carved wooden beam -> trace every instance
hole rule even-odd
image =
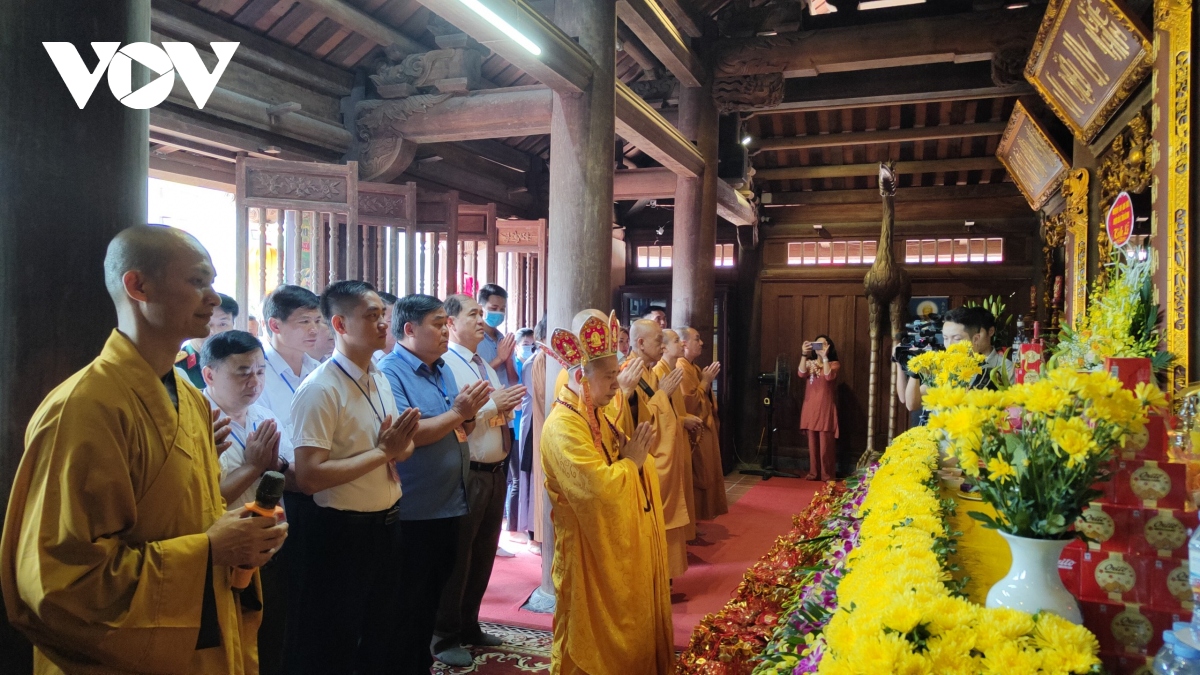
[[[990,183],[986,184],[919,187],[902,188],[897,191],[896,202],[917,201],[929,201],[1007,197],[1020,197],[1020,193],[1013,183]],[[819,190],[796,192],[764,192],[761,196],[762,204],[770,210],[771,206],[787,205],[860,204],[865,203],[878,205],[880,198],[878,189]]]
[[[500,30],[459,0],[419,0],[422,4],[513,64],[550,88],[563,93],[582,93],[590,83],[595,64],[585,51],[547,18],[520,0],[490,0],[487,7],[527,38],[541,50],[540,55],[535,55]],[[321,0],[328,3],[338,0]]]
[[[741,40],[725,41],[717,47],[716,76],[781,73],[786,77],[809,77],[825,73],[946,62],[988,61],[1002,49],[1014,44],[1031,45],[1044,11],[1041,5],[1013,10],[1004,9],[802,32]]]
[[[391,47],[394,51],[409,54],[429,51],[428,47],[412,39],[398,30],[363,12],[343,0],[302,0],[303,4],[310,6],[326,16],[333,21],[351,30],[384,47]]]
[[[717,180],[717,187],[718,191],[717,198],[717,215],[736,226],[758,226],[758,214],[753,205],[742,195],[735,190],[724,180]]]
[[[691,50],[664,11],[652,0],[618,0],[616,8],[618,18],[633,31],[646,46],[685,86],[694,87],[700,86],[708,79],[708,75],[698,56]]]
[[[749,146],[752,153],[764,151],[787,150],[879,144],[999,135],[1003,134],[1006,124],[1002,122],[992,123],[980,123],[859,132],[821,134],[753,140]]]
[[[628,27],[618,23],[618,38],[621,42],[622,50],[633,58],[646,73],[653,73],[663,67]]]
[[[874,176],[878,175],[878,163],[861,164],[833,165],[759,169],[755,173],[756,180],[792,180],[799,179]],[[1002,169],[1003,165],[994,157],[979,157],[937,160],[908,161],[896,162],[895,173],[902,174],[934,173],[979,170],[989,170]]]
[[[151,0],[151,28],[173,38],[193,43],[205,48],[210,42],[231,41],[240,43],[236,56],[236,62],[321,93],[340,97],[348,95],[353,86],[354,76],[350,73],[308,56],[211,14],[176,0]]]
[[[289,137],[273,132],[264,131],[211,116],[186,106],[165,103],[150,110],[150,133],[206,145],[234,152],[241,151],[255,157],[268,158],[273,157],[286,160],[337,162],[345,149],[335,151],[301,143]],[[280,151],[276,154],[263,153],[262,148],[272,147]]]
[[[634,144],[644,152],[678,175],[697,177],[703,172],[704,161],[696,147],[684,138],[681,133],[619,79],[616,83],[616,130],[618,135]]]
[[[392,126],[396,133],[415,143],[433,143],[547,134],[550,128],[551,91],[544,87],[532,86],[487,90],[450,98],[440,103],[430,113],[409,115],[404,119],[395,121]]]

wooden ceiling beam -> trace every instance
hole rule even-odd
[[[618,38],[621,42],[622,50],[631,56],[645,72],[653,73],[662,66],[643,44],[639,38],[625,25],[618,24]]]
[[[679,26],[680,30],[693,38],[700,38],[703,34],[703,20],[695,15],[686,4],[686,0],[657,0],[674,21],[675,25]]]
[[[753,113],[759,115],[887,105],[924,103],[1026,95],[1034,92],[1030,85],[1023,83],[1000,87],[993,82],[991,63],[981,62],[962,64],[940,64],[827,74],[812,78],[797,78],[784,81],[784,101],[770,109]]]
[[[353,74],[330,65],[177,0],[151,0],[151,28],[166,35],[204,47],[212,42],[229,41],[240,43],[236,56],[237,62],[289,82],[300,85],[321,93],[341,97],[349,95],[354,83]]]
[[[625,24],[684,86],[700,87],[709,77],[700,59],[685,42],[683,37],[663,10],[652,0],[618,0],[616,8],[618,18]]]
[[[753,140],[749,146],[751,152],[790,150],[895,143],[986,136],[998,136],[1003,134],[1006,124],[1002,122],[979,123],[871,131],[806,135],[791,137],[770,138]]]
[[[486,90],[448,99],[425,113],[410,115],[406,120],[395,125],[396,130],[406,139],[418,143],[434,143],[549,134],[552,95],[548,88],[537,86]]]
[[[987,184],[897,188],[896,202],[913,201],[929,201],[1021,196],[1018,190],[1013,183],[991,183]],[[779,206],[804,205],[880,203],[880,195],[878,189],[817,190],[794,192],[764,192],[761,196],[762,204],[769,210]]]
[[[782,35],[723,41],[717,48],[716,75],[722,77],[782,73],[785,78],[810,77],[826,73],[938,63],[959,63],[990,60],[996,52],[1013,44],[1031,44],[1045,11],[1041,5],[1013,10],[1003,9],[800,32]]]
[[[643,199],[673,199],[677,189],[678,176],[664,168],[620,170],[614,173],[614,201],[633,201]],[[738,226],[753,225],[757,224],[757,214],[754,208],[747,200],[724,181],[718,180],[717,212],[719,216]]]
[[[679,176],[699,177],[704,171],[704,161],[697,148],[645,101],[618,79],[616,85],[616,132],[623,139],[635,145],[646,154]]]
[[[895,201],[895,217],[897,221],[942,220],[974,221],[984,219],[1034,217],[1034,212],[1021,195],[1010,197],[929,201]],[[765,209],[764,213],[773,225],[784,224],[822,224],[834,222],[861,222],[881,218],[882,204],[878,201],[874,203],[844,204],[822,204],[791,206]]]
[[[421,53],[431,49],[391,26],[365,13],[343,0],[301,0],[302,3],[318,11],[336,23],[357,33],[383,47],[392,47],[406,54]]]
[[[536,56],[459,0],[418,0],[426,7],[540,82],[558,92],[569,94],[582,93],[589,85],[596,66],[588,54],[547,18],[520,0],[489,0],[488,8],[528,39],[542,51]],[[324,2],[338,2],[341,0],[320,0]]]
[[[791,180],[821,178],[838,178],[868,176],[877,176],[879,169],[878,163],[831,165],[757,169],[755,175],[755,180]],[[904,161],[895,163],[895,172],[899,174],[939,173],[978,170],[992,170],[1004,168],[996,157],[974,157],[936,160]]]
[[[287,136],[272,132],[266,132],[233,122],[215,119],[206,113],[184,105],[176,105],[168,102],[150,109],[150,132],[175,138],[193,141],[226,150],[246,152],[251,155],[264,158],[275,157],[281,159],[300,161],[338,161],[343,151],[333,151],[299,142]],[[282,152],[274,155],[262,153],[262,148],[276,145]]]

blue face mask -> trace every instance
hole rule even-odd
[[[518,348],[518,358],[523,361],[527,360],[534,354],[535,348],[533,345],[523,345]]]
[[[505,317],[505,313],[496,311],[487,311],[485,317],[485,321],[488,326],[495,328],[503,324]]]

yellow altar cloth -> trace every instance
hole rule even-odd
[[[975,511],[995,517],[996,511],[986,503],[963,498],[959,492],[943,485],[941,489],[941,499],[954,499],[956,506],[955,514],[947,520],[949,527],[963,534],[958,538],[956,555],[951,556],[951,562],[957,564],[959,569],[952,574],[956,580],[968,576],[966,591],[970,600],[981,605],[985,604],[987,594],[992,585],[1004,577],[1011,565],[1011,554],[1007,544],[996,531],[984,527],[983,523],[970,517],[968,512]]]

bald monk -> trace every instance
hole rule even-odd
[[[692,490],[691,448],[673,397],[679,389],[684,373],[676,368],[661,376],[651,367],[644,372],[632,394],[627,397],[628,414],[621,416],[627,434],[638,424],[649,421],[657,431],[658,442],[650,452],[659,479],[666,532],[668,564],[671,578],[678,578],[688,569],[686,542],[694,536],[692,516],[688,508]],[[654,320],[642,319],[631,324],[630,339],[631,354],[647,364],[659,364],[664,354],[663,330]]]
[[[656,473],[646,457],[656,441],[653,425],[643,421],[628,440],[604,410],[620,388],[614,335],[608,346],[598,348],[586,365],[568,364],[566,383],[557,392],[557,401],[548,416],[541,435],[541,452],[555,535],[553,581],[557,599],[550,675],[666,675],[673,672],[674,660],[669,581],[667,571],[664,528]],[[572,324],[576,334],[592,313],[584,312]],[[592,407],[585,405],[585,374]]]
[[[220,301],[212,286],[215,275],[208,253],[192,236],[170,227],[135,226],[119,233],[109,245],[104,264],[106,286],[117,308],[118,322],[99,357],[49,393],[28,425],[25,452],[16,473],[0,547],[0,578],[8,619],[33,642],[36,674],[197,673],[257,673],[256,633],[261,613],[257,574],[244,592],[231,591],[232,566],[263,566],[283,543],[288,526],[267,518],[244,518],[244,509],[225,512],[211,410],[205,398],[172,366],[181,342],[208,335],[208,321]]]
[[[680,334],[683,355],[677,359],[678,366],[684,373],[681,388],[687,413],[701,419],[702,426],[699,433],[693,433],[693,484],[695,511],[694,516],[697,521],[711,520],[728,512],[720,445],[720,433],[716,399],[712,391],[712,385],[720,371],[720,362],[715,362],[702,369],[695,362],[701,355],[703,342],[694,328],[684,327],[675,330]]]
[[[687,412],[682,382],[680,386],[670,397],[676,418],[683,427],[678,434],[678,453],[687,455],[687,462],[690,468],[685,493],[687,508],[692,520],[686,530],[687,542],[695,539],[697,534],[695,524],[698,519],[694,496],[694,455],[703,424],[699,418]],[[677,368],[678,360],[683,357],[683,345],[678,333],[671,329],[663,329],[663,356],[653,369],[656,377],[660,380]]]

